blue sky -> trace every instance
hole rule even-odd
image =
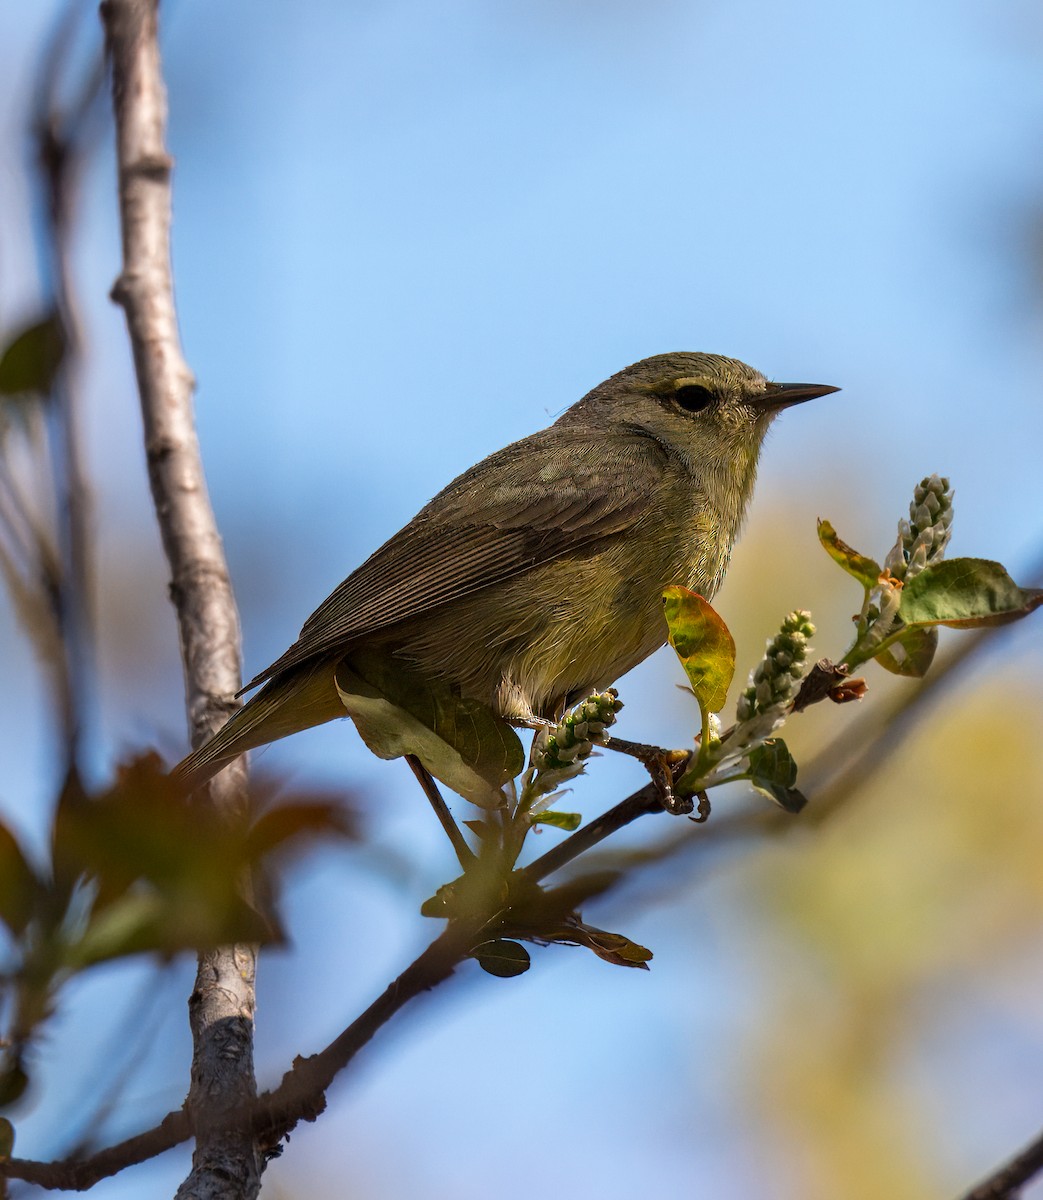
[[[743,567],[745,586],[784,593],[819,570],[814,517],[830,515],[848,540],[882,554],[914,481],[938,469],[957,485],[956,552],[999,558],[1023,576],[1043,537],[1040,268],[1043,261],[1043,19],[1030,3],[799,4],[533,0],[278,4],[181,0],[165,8],[163,37],[175,171],[175,259],[182,338],[198,383],[199,424],[214,500],[240,590],[248,673],[277,656],[326,592],[450,478],[486,453],[534,429],[627,362],[664,350],[709,350],[744,358],[772,377],[838,383],[843,393],[786,415],[767,444],[747,545],[786,547],[785,584]],[[683,1038],[728,1041],[730,1013],[743,1007],[743,967],[721,949],[727,935],[711,920],[693,947],[650,908],[626,927],[658,950],[655,971],[641,978],[565,952],[512,988],[473,986],[390,1040],[391,1049],[335,1094],[335,1118],[295,1138],[285,1164],[287,1185],[319,1161],[332,1196],[349,1140],[385,1148],[356,1166],[387,1194],[480,1196],[494,1171],[502,1200],[582,1179],[594,1195],[677,1191],[682,1178],[708,1196],[763,1195],[717,1087],[728,1060],[711,1060],[697,1085],[672,1079]],[[141,461],[135,396],[120,314],[104,299],[119,266],[111,152],[106,145],[87,176],[76,266],[91,335],[85,424],[96,490],[103,599],[97,771],[128,746],[159,740],[172,754],[181,746],[180,671]],[[354,735],[338,726],[270,750],[266,765],[388,790],[380,842],[415,863],[402,894],[353,858],[324,853],[287,894],[296,951],[273,958],[262,979],[262,1069],[277,1074],[290,1055],[319,1044],[404,962],[423,934],[412,903],[445,876],[445,854],[404,777],[362,757]],[[0,3],[0,326],[32,307],[24,189],[17,169],[25,90],[53,4]],[[0,802],[29,837],[40,837],[51,780],[41,690],[8,613],[0,630],[23,688],[1,700],[0,731],[10,783]],[[165,1074],[140,1086],[157,1112],[180,1102],[181,1002],[172,983],[174,1013],[154,1054]],[[654,738],[677,672],[666,658],[632,683],[635,730]],[[110,1004],[125,978],[85,982],[59,1027],[64,1038]],[[675,1083],[712,1137],[697,1139],[654,1116]],[[426,1170],[464,1125],[471,1135],[469,1161],[433,1183]],[[1039,666],[1038,622],[1006,643],[1026,674]],[[466,1057],[508,1060],[513,1082],[502,1089]],[[610,1066],[593,1051],[615,1029],[627,1032]],[[725,589],[722,612],[740,623],[748,597]],[[564,1126],[590,1153],[577,1157],[545,1131]],[[164,1195],[184,1167],[179,1159],[150,1178]],[[97,1189],[104,1199],[140,1193],[141,1180]],[[528,1150],[501,1175],[504,1147],[518,1139]],[[40,1107],[37,1149],[46,1151],[49,1107]],[[684,737],[685,715],[662,717],[673,737]],[[606,790],[635,780],[613,766]],[[998,1131],[996,1158],[1018,1140]]]

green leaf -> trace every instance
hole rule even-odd
[[[899,675],[919,678],[925,675],[933,660],[938,644],[938,633],[935,627],[912,626],[906,629],[892,644],[876,655],[876,661],[889,672]]]
[[[531,823],[536,824],[542,824],[551,826],[571,832],[578,828],[582,820],[581,814],[577,813],[546,810],[531,817]]]
[[[796,813],[802,810],[808,801],[793,785],[797,777],[797,765],[782,738],[769,738],[748,755],[750,781],[754,788],[774,801],[787,812]]]
[[[472,952],[472,956],[487,973],[502,978],[516,977],[526,972],[531,964],[530,955],[520,943],[503,939],[498,939],[481,944]]]
[[[10,1157],[14,1148],[15,1140],[15,1131],[13,1126],[7,1118],[0,1117],[0,1160]]]
[[[902,620],[908,625],[942,625],[959,628],[1001,625],[1025,616],[1043,604],[1043,590],[1018,588],[1001,564],[989,560],[970,558],[958,558],[930,565],[909,580],[903,588],[899,613]]]
[[[7,827],[0,822],[0,918],[15,937],[23,933],[36,908],[37,899],[42,894],[43,888],[26,859],[16,839]]]
[[[416,755],[437,779],[471,802],[487,808],[499,807],[503,798],[500,789],[524,768],[524,753],[518,735],[490,707],[475,699],[461,698],[445,682],[428,679],[382,652],[361,650],[339,663],[335,676],[338,693],[369,749],[381,758],[392,759],[408,754]]]
[[[46,394],[50,390],[63,358],[65,347],[64,333],[58,316],[53,313],[21,330],[0,354],[0,395],[15,396],[29,393]]]
[[[735,644],[729,630],[717,613],[703,597],[679,585],[670,585],[663,593],[664,613],[668,627],[668,639],[680,659],[705,719],[707,714],[719,712],[724,707],[735,670]]]
[[[830,522],[826,520],[818,520],[818,534],[820,541],[832,559],[867,588],[875,587],[882,570],[881,566],[872,559],[859,553],[839,538]]]

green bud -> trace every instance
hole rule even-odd
[[[774,714],[790,701],[795,693],[797,681],[803,676],[805,662],[809,652],[809,640],[816,632],[808,611],[798,610],[787,616],[778,634],[768,641],[764,658],[751,674],[747,687],[738,700],[737,719],[741,723],[770,712]]]
[[[898,527],[898,540],[885,560],[884,565],[894,578],[904,582],[916,575],[930,562],[940,560],[950,539],[953,516],[953,493],[948,478],[934,474],[923,479],[915,488],[909,511],[909,520],[900,520]]]
[[[524,788],[533,812],[537,811],[535,798],[551,792],[563,783],[581,773],[595,746],[604,745],[610,740],[607,730],[616,721],[616,715],[623,705],[613,688],[603,693],[592,695],[571,710],[556,726],[540,729],[534,737],[530,758],[530,769]]]

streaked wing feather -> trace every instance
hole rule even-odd
[[[549,458],[546,430],[491,456],[451,483],[410,522],[351,574],[305,622],[299,640],[280,658],[248,684],[245,691],[309,659],[345,648],[369,635],[430,612],[457,599],[506,580],[561,556],[595,549],[601,542],[631,527],[647,511],[655,480],[665,467],[666,451],[651,438],[637,436],[606,445],[589,430],[555,430],[553,458]],[[509,465],[512,484],[503,484],[504,468]]]

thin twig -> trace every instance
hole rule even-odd
[[[124,1099],[131,1079],[138,1073],[149,1048],[156,1043],[164,1020],[171,992],[159,975],[166,970],[165,983],[173,982],[168,968],[157,967],[141,981],[138,991],[124,1001],[124,1015],[94,1056],[94,1066],[78,1094],[64,1096],[67,1115],[54,1120],[54,1128],[70,1132],[77,1123],[82,1131],[67,1147],[63,1157],[68,1160],[85,1160],[100,1144],[97,1134]]]
[[[1025,1184],[1043,1170],[1043,1133],[1040,1136],[965,1195],[961,1200],[1016,1200]]]
[[[225,1112],[221,1126],[226,1132],[253,1128],[263,1146],[273,1147],[302,1120],[313,1120],[325,1109],[325,1092],[337,1075],[390,1019],[411,1001],[450,977],[469,953],[481,924],[481,918],[470,922],[454,922],[415,959],[362,1014],[323,1050],[307,1058],[298,1058],[278,1087],[235,1112]],[[70,1160],[46,1163],[14,1158],[0,1164],[0,1175],[22,1180],[50,1189],[81,1190],[132,1165],[146,1161],[190,1138],[192,1131],[188,1115],[184,1110],[168,1114],[158,1126],[80,1161]]]
[[[68,88],[69,62],[77,25],[83,20],[82,6],[70,2],[55,26],[38,73],[33,105],[32,130],[36,151],[37,180],[46,224],[38,243],[43,290],[60,319],[65,349],[52,384],[47,414],[59,568],[54,577],[53,601],[60,645],[58,697],[67,770],[76,769],[84,728],[91,710],[90,697],[93,675],[93,596],[91,496],[82,451],[80,382],[82,327],[71,267],[71,238],[78,196],[78,178],[91,150],[90,121],[103,90],[104,70],[100,52],[75,89]],[[71,91],[75,96],[70,103],[62,98]]]
[[[178,1110],[168,1114],[157,1126],[98,1152],[84,1160],[70,1159],[46,1162],[15,1158],[0,1162],[0,1172],[8,1178],[22,1180],[47,1189],[78,1191],[86,1190],[102,1179],[110,1177],[129,1167],[149,1160],[186,1141],[193,1134],[187,1111]]]
[[[198,745],[222,726],[236,706],[232,699],[241,681],[239,621],[221,543],[206,488],[192,410],[193,379],[181,351],[174,299],[170,246],[172,161],[165,147],[166,98],[158,44],[158,0],[106,0],[101,9],[111,70],[116,124],[123,267],[112,294],[125,311],[141,399],[149,477],[163,542],[172,573],[171,590],[177,612],[193,747]],[[260,1186],[260,1160],[254,1140],[238,1131],[219,1133],[219,1114],[251,1104],[256,1092],[252,1056],[256,954],[254,946],[234,946],[201,955],[190,1010],[194,1047],[189,1103],[198,1131],[192,1171],[177,1196],[254,1197]],[[210,787],[211,802],[230,818],[242,810],[246,769],[240,760],[215,778]]]
[[[461,866],[465,869],[475,861],[475,856],[466,842],[446,802],[442,796],[433,777],[418,757],[412,754],[406,754],[405,759],[418,781],[443,829],[449,838]]]
[[[314,1120],[325,1109],[325,1092],[336,1077],[387,1022],[409,1002],[449,978],[470,953],[484,920],[480,917],[474,920],[455,921],[418,956],[361,1015],[322,1051],[306,1059],[298,1058],[277,1088],[261,1096],[249,1119],[268,1144],[274,1144],[288,1134],[300,1120]]]
[[[534,882],[542,880],[620,829],[642,816],[664,811],[662,793],[654,783],[649,783],[575,832],[524,868],[521,873]]]

